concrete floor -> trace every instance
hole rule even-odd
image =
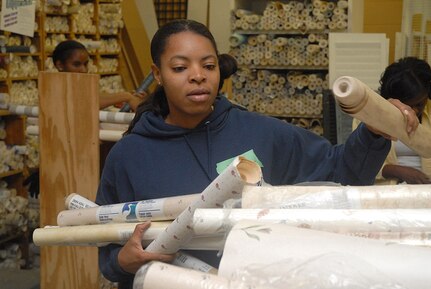
[[[40,289],[40,271],[39,267],[34,269],[20,269],[22,270],[14,269],[0,269],[0,278],[2,284],[0,287],[3,289]]]

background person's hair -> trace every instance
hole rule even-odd
[[[431,67],[426,61],[413,57],[406,57],[398,60],[387,67],[381,77],[379,92],[386,99],[391,98],[398,99],[402,102],[426,95],[431,99]]]
[[[83,50],[87,51],[84,45],[81,43],[77,41],[73,40],[67,40],[62,42],[60,42],[55,48],[52,57],[54,65],[55,65],[57,61],[59,61],[64,64],[66,60],[72,55],[75,50]]]
[[[166,24],[159,29],[154,36],[151,42],[151,55],[154,64],[160,67],[160,62],[161,56],[165,50],[167,42],[170,36],[183,32],[188,31],[198,34],[209,39],[217,53],[220,73],[219,90],[223,86],[224,80],[228,78],[237,71],[237,62],[231,55],[225,54],[219,55],[214,37],[205,25],[192,20],[175,20]],[[157,86],[154,92],[150,94],[146,101],[142,102],[136,109],[135,116],[124,135],[129,134],[142,115],[146,111],[152,111],[156,114],[165,117],[169,114],[169,109],[167,99],[164,90],[162,86]]]

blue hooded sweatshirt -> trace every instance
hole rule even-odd
[[[145,112],[135,126],[130,134],[124,137],[114,145],[106,160],[96,201],[100,205],[158,198],[202,192],[218,175],[224,161],[247,152],[261,165],[264,181],[272,185],[285,185],[311,181],[330,181],[348,185],[371,185],[386,157],[390,147],[390,141],[372,134],[364,125],[360,125],[350,136],[344,145],[331,145],[326,139],[306,130],[277,119],[246,111],[232,104],[225,97],[221,96],[216,99],[213,112],[203,122],[193,129],[186,129],[165,123],[162,117],[151,112]],[[133,281],[133,275],[122,271],[118,264],[117,257],[120,247],[115,244],[100,248],[99,263],[102,273],[112,281]]]

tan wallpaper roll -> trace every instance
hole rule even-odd
[[[406,145],[415,151],[421,156],[427,158],[431,158],[431,129],[426,128],[420,124],[414,134],[409,136],[406,131],[406,122],[401,112],[394,106],[359,80],[355,78],[347,76],[343,76],[334,81],[333,87],[333,91],[336,99],[340,107],[344,112],[361,121],[372,126],[377,129],[400,140]]]

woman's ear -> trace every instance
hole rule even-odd
[[[160,70],[153,62],[151,65],[151,68],[153,75],[159,86],[163,86],[163,84],[161,80]]]
[[[64,67],[60,60],[57,60],[54,64],[58,71],[60,71],[60,72],[64,70]]]

